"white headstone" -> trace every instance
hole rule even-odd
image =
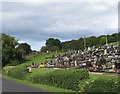
[[[77,63],[75,59],[75,66],[77,66]]]

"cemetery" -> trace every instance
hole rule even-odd
[[[58,88],[64,89],[61,91],[71,92],[72,89],[72,92],[86,92],[86,94],[89,92],[104,92],[101,90],[104,90],[106,92],[119,92],[118,88],[119,86],[119,70],[120,64],[119,66],[118,50],[119,52],[118,46],[110,46],[108,47],[104,46],[97,48],[93,47],[86,49],[86,52],[85,52],[78,50],[70,51],[62,53],[50,53],[42,54],[42,55],[31,58],[31,60],[26,62],[26,63],[19,65],[15,67],[8,67],[10,68],[4,70],[3,72],[5,72],[4,75],[6,75],[15,79],[19,79],[28,83],[32,83],[34,87],[34,84],[37,84],[37,87],[39,87],[39,85],[46,85],[50,87],[57,87],[58,93],[59,89]],[[113,73],[117,75],[109,74],[111,75],[107,75],[91,74],[90,72],[98,72]],[[111,88],[111,84],[115,86]],[[104,87],[100,89],[99,87]],[[70,90],[71,91],[66,91],[66,90]],[[94,87],[94,89],[92,88],[90,87]],[[46,90],[48,88],[47,86]]]
[[[118,53],[119,49],[118,46],[103,46],[98,48],[92,47],[88,47],[88,50],[87,48],[85,53],[85,51],[77,50],[70,51],[66,52],[61,55],[59,54],[60,55],[55,55],[53,54],[48,61],[47,58],[45,62],[32,62],[30,66],[29,64],[28,70],[32,71],[30,70],[33,68],[53,68],[57,69],[62,68],[66,68],[83,69],[83,68],[89,70],[89,71],[98,72],[107,72],[120,73],[120,58]]]
[[[39,52],[41,53],[34,52],[34,55],[26,55],[24,63],[18,64],[13,66],[8,65],[4,66],[2,70],[3,74],[5,77],[9,77],[14,80],[19,82],[33,86],[36,86],[36,88],[40,88],[47,87],[43,89],[45,89],[52,92],[85,92],[86,94],[90,92],[104,92],[112,92],[111,94],[114,92],[117,94],[119,94],[119,88],[118,90],[120,83],[119,79],[120,69],[120,49],[118,45],[108,45],[106,42],[106,45],[99,46],[85,47],[84,45],[84,50],[72,50],[64,51],[56,52],[58,51],[52,52],[48,51],[44,52]]]

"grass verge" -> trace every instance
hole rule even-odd
[[[59,88],[46,85],[38,84],[34,84],[29,82],[25,80],[21,80],[9,77],[5,76],[3,76],[3,78],[16,82],[24,85],[31,86],[35,88],[42,89],[49,92],[58,92],[56,93],[65,92],[77,92],[75,91],[64,89]]]

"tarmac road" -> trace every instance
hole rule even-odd
[[[53,93],[45,91],[45,90],[35,88],[25,85],[19,83],[9,80],[8,80],[4,78],[2,78],[2,92],[6,92],[6,93],[4,93],[2,94],[9,94],[9,93],[7,93],[8,92],[12,92],[13,93],[10,93],[11,94],[14,93],[12,94],[18,94],[18,91],[19,92],[23,92],[21,94],[23,94],[24,91],[25,94],[28,92],[30,92],[27,94],[34,94],[33,92],[37,92],[35,93],[36,94],[36,93],[39,94],[43,94],[47,92],[47,94],[50,93],[48,94],[53,94]],[[16,91],[17,93],[15,93]]]

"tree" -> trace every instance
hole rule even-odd
[[[116,39],[114,37],[110,36],[108,38],[108,43],[116,42]]]
[[[47,52],[45,51],[49,50],[47,46],[42,46],[41,51],[42,52]]]
[[[48,48],[49,50],[50,51],[54,51],[52,52],[56,51],[59,51],[61,49],[57,46],[53,46]]]
[[[91,37],[86,38],[86,42],[88,47],[90,47],[94,46],[98,44],[98,40],[95,36],[91,36]]]
[[[100,42],[99,41],[100,45],[104,45],[106,42],[106,37],[101,37]]]
[[[56,46],[60,48],[61,50],[62,45],[61,47],[61,43],[59,39],[49,38],[50,39],[46,40],[46,46],[53,47],[51,46]]]
[[[17,49],[22,53],[22,57],[25,57],[23,56],[28,55],[32,52],[31,47],[29,44],[25,43],[22,43],[18,45]]]
[[[18,41],[13,37],[9,35],[3,34],[2,35],[2,40],[0,40],[0,42],[2,45],[2,66],[5,66],[7,64],[12,63],[12,62],[16,57],[16,51],[15,47],[18,45]]]

